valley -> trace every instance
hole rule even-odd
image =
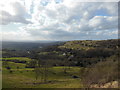
[[[119,39],[113,39],[111,40],[81,40],[71,41],[59,42],[39,43],[35,44],[30,42],[25,44],[23,43],[8,43],[8,41],[5,47],[4,45],[1,52],[2,54],[2,58],[0,58],[0,62],[2,63],[2,82],[3,88],[55,88],[90,88],[95,85],[101,86],[102,85],[111,82],[117,82],[118,85],[118,79],[119,81],[118,70],[118,61],[120,53],[119,44],[118,45]],[[118,88],[118,86],[116,85],[112,87],[108,86],[105,88]],[[38,48],[41,47],[42,45],[42,48]],[[5,43],[2,44],[5,45]]]

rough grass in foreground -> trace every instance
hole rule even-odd
[[[13,71],[13,73],[8,73],[10,72],[6,69],[4,69],[3,74],[3,88],[16,88],[14,87],[18,88],[22,87],[23,88],[81,88],[82,86],[80,80],[80,78],[74,78],[71,76],[75,75],[79,75],[79,73],[78,73],[80,69],[79,67],[71,67],[71,69],[67,71],[69,72],[66,74],[64,74],[63,69],[64,68],[66,67],[51,67],[50,69],[49,67],[48,76],[48,82],[44,83],[45,82],[41,82],[40,76],[38,80],[35,80],[35,72],[34,74],[33,69],[22,69],[16,70],[18,69],[12,69]]]

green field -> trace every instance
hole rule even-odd
[[[9,58],[0,58],[0,60],[9,60],[10,61],[15,60],[24,61],[28,61],[32,60],[26,57],[11,57]]]
[[[32,68],[25,68],[25,66],[26,64],[21,63],[17,63],[9,61],[3,61],[8,63],[6,64],[11,67],[12,73],[9,72],[11,71],[5,68],[7,66],[3,65],[3,78],[2,76],[3,81],[2,82],[3,88],[22,88],[20,87],[25,88],[81,88],[82,86],[81,82],[80,81],[79,73],[80,69],[79,67],[66,67],[67,68],[67,72],[65,75],[64,70],[65,67],[64,66],[49,67],[48,69],[47,76],[47,82],[45,82],[41,81],[41,77],[39,74],[39,77],[36,81],[34,69]],[[17,59],[19,58],[11,58],[13,59],[6,58],[10,60]],[[77,76],[79,78],[74,78],[73,76]],[[21,57],[20,60],[22,60]],[[20,68],[17,68],[18,67]]]

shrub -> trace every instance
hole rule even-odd
[[[8,66],[7,65],[6,69],[9,70],[12,68]]]
[[[117,60],[117,56],[112,56],[114,57],[110,57],[105,60],[107,61],[102,61],[93,66],[90,67],[86,69],[85,68],[81,69],[81,74],[82,72],[81,78],[83,83],[85,87],[89,87],[93,84],[103,85],[103,84],[113,81],[118,80],[118,62],[113,60],[116,58]]]

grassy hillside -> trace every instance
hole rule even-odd
[[[83,40],[69,41],[67,42],[63,45],[58,47],[61,48],[66,48],[80,50],[86,50],[96,48],[118,48],[118,44],[119,40],[115,39],[116,40],[112,39],[114,40]]]
[[[44,83],[46,82],[41,82],[41,76],[39,76],[39,77],[36,81],[35,76],[34,69],[27,69],[23,68],[17,69],[12,68],[12,71],[14,72],[10,73],[9,70],[4,69],[3,74],[3,88],[20,88],[18,87],[27,88],[81,88],[82,86],[81,82],[79,78],[73,78],[74,75],[79,76],[79,73],[78,73],[80,69],[81,68],[75,67],[70,67],[72,68],[68,71],[67,75],[63,73],[63,68],[65,67],[51,67],[47,73],[48,77],[47,76],[48,82]],[[22,66],[21,64],[20,66]]]

